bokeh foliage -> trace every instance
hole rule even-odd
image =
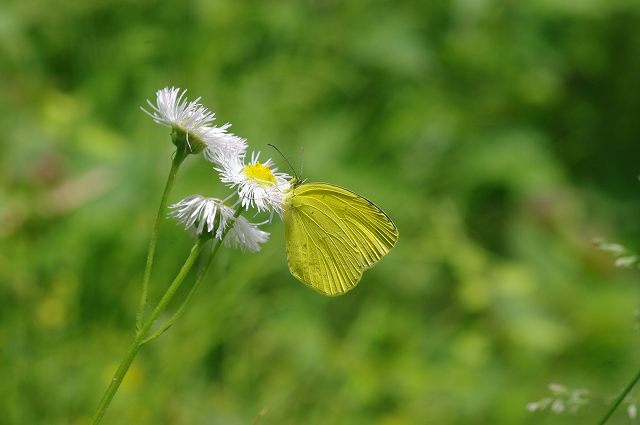
[[[250,424],[266,408],[260,424],[443,424],[584,423],[605,411],[599,400],[577,415],[528,414],[524,405],[545,395],[548,382],[588,388],[604,398],[614,395],[640,364],[632,311],[638,306],[637,272],[621,273],[590,242],[601,235],[637,248],[640,235],[638,165],[640,130],[640,3],[635,0],[429,1],[155,1],[6,0],[0,4],[0,366],[0,424],[85,424],[131,337],[149,233],[172,150],[167,130],[152,123],[138,108],[162,86],[184,86],[263,154],[272,155],[265,143],[274,143],[297,159],[304,146],[304,178],[347,186],[381,205],[397,223],[401,236],[398,245],[348,296],[327,300],[304,287],[287,273],[281,222],[271,223],[272,240],[259,255],[225,251],[185,317],[161,339],[142,350],[104,423],[203,424]],[[156,297],[186,257],[191,240],[168,219],[162,226],[153,286]],[[172,200],[194,193],[222,196],[226,193],[203,158],[191,158],[180,174]],[[622,411],[611,423],[626,423]]]

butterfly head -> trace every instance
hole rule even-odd
[[[293,176],[289,182],[292,189],[294,189],[298,187],[306,182],[306,179],[304,180],[299,179],[296,175],[294,178]]]

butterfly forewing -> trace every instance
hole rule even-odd
[[[291,273],[304,283],[326,295],[340,295],[352,289],[359,281],[364,271],[382,258],[394,245],[398,237],[397,228],[385,213],[368,200],[352,192],[337,186],[321,183],[311,183],[296,187],[285,208],[284,218],[288,260]]]

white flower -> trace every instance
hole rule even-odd
[[[258,252],[261,248],[259,244],[267,242],[269,237],[269,233],[261,230],[258,228],[258,224],[250,223],[246,218],[239,216],[236,220],[233,227],[226,236],[224,243],[227,246],[238,247],[243,250],[247,250],[253,252]]]
[[[181,92],[179,88],[166,88],[156,91],[156,105],[149,100],[147,102],[152,111],[147,111],[144,107],[140,108],[157,123],[171,128],[179,136],[177,140],[174,136],[174,142],[177,146],[183,137],[189,148],[189,153],[196,153],[205,148],[216,149],[217,146],[226,146],[226,143],[219,143],[221,139],[227,139],[228,135],[227,130],[230,126],[229,122],[219,127],[213,126],[215,119],[215,114],[199,103],[200,97],[190,102],[185,97],[186,89]]]
[[[239,199],[243,207],[248,210],[250,206],[257,208],[259,212],[264,211],[274,211],[281,215],[283,208],[283,199],[290,186],[290,176],[285,173],[278,172],[270,159],[263,163],[259,162],[259,153],[253,153],[248,164],[244,163],[245,155],[233,156],[220,155],[215,159],[218,166],[214,168],[219,172],[221,181],[232,188],[237,187]]]
[[[142,107],[140,108],[157,123],[163,125],[173,128],[178,128],[197,136],[200,137],[208,130],[215,119],[215,114],[203,106],[198,103],[200,98],[190,102],[184,97],[186,90],[181,93],[179,88],[167,88],[156,91],[156,105],[152,104],[150,100],[146,100],[152,112],[148,111]]]
[[[209,233],[215,233],[215,238],[220,238],[224,229],[229,221],[233,219],[234,212],[220,200],[215,198],[209,198],[198,195],[192,195],[169,207],[171,210],[170,216],[177,218],[178,222],[184,225],[185,229],[193,231],[196,235],[200,235],[204,232]]]
[[[171,206],[172,211],[170,215],[176,218],[188,230],[199,236],[204,233],[210,233],[214,237],[220,240],[230,222],[234,222],[233,227],[228,232],[224,241],[225,245],[256,252],[260,250],[260,244],[268,240],[269,233],[259,230],[258,225],[249,222],[241,216],[234,220],[234,210],[219,199],[206,197],[199,195],[192,195]]]
[[[214,128],[205,136],[204,141],[206,147],[204,151],[204,155],[207,160],[220,166],[220,158],[232,158],[234,157],[241,158],[246,154],[247,146],[247,140],[225,131],[215,131],[219,128]]]

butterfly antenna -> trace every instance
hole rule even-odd
[[[278,147],[272,144],[268,143],[267,145],[273,148],[279,153],[289,166],[293,173],[296,180],[297,181],[299,181],[299,177],[291,163],[288,159],[281,151]]]

